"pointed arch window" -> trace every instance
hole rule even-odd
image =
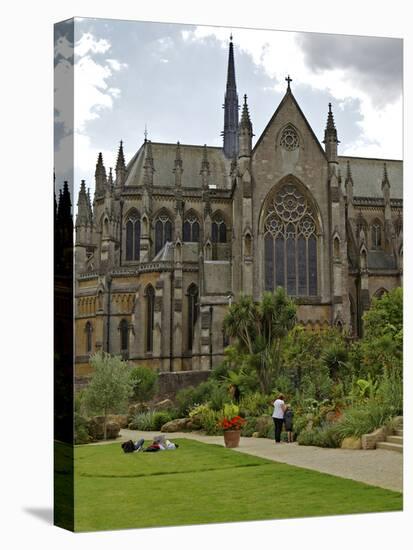
[[[127,218],[126,227],[126,261],[139,261],[140,257],[140,244],[141,226],[141,222],[138,214],[132,214]]]
[[[120,350],[123,352],[128,350],[129,344],[128,339],[129,341],[128,334],[128,323],[126,319],[122,319],[120,322],[119,326],[120,340]]]
[[[155,255],[160,251],[167,242],[172,242],[172,223],[167,213],[163,213],[158,216],[155,222]]]
[[[380,249],[382,245],[382,234],[381,225],[379,221],[375,220],[372,225],[371,228],[371,237],[372,249]]]
[[[200,238],[200,227],[199,222],[197,218],[194,214],[189,214],[186,218],[183,225],[183,242],[199,242]]]
[[[93,330],[92,328],[92,324],[88,321],[85,326],[86,338],[86,351],[87,353],[91,353],[92,351],[92,334]]]
[[[198,314],[199,306],[198,302],[199,294],[198,288],[195,284],[191,284],[189,288],[187,293],[188,299],[188,350],[191,351],[193,346],[195,329],[196,322],[198,318]]]
[[[290,124],[286,126],[281,135],[280,144],[285,150],[289,151],[293,151],[299,147],[299,140],[298,135],[294,127]]]
[[[217,215],[213,218],[212,225],[212,243],[227,243],[227,227],[225,222],[221,215]]]
[[[360,238],[360,235],[363,230],[364,234],[365,238],[367,238],[367,224],[363,217],[361,216],[359,216],[356,227],[357,237]]]
[[[153,337],[154,323],[155,301],[155,291],[151,284],[146,288],[146,350],[148,352],[153,352]]]
[[[266,290],[274,290],[278,287],[283,287],[290,296],[316,296],[318,292],[318,267],[317,263],[318,245],[316,218],[311,206],[305,197],[293,183],[287,183],[274,196],[270,202],[265,213],[264,224],[264,282]]]

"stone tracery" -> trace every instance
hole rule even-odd
[[[279,190],[268,205],[264,220],[265,261],[265,287],[268,291],[280,286],[285,287],[289,295],[306,296],[317,295],[317,228],[313,211],[305,196],[300,192],[294,184],[288,183]]]

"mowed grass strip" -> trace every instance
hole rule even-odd
[[[181,444],[177,451],[124,454],[118,443],[99,446],[84,446],[75,448],[75,531],[85,531],[255,520],[391,511],[402,510],[402,494],[353,481],[235,452],[219,446],[184,439],[176,441]]]

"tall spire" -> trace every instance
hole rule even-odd
[[[244,101],[239,129],[239,157],[247,157],[251,156],[253,131],[248,108],[247,100],[247,96],[245,93],[244,97]]]
[[[152,146],[151,141],[145,138],[144,146],[145,148],[145,154],[144,167],[143,165],[144,171],[144,180],[146,185],[153,185],[153,175],[155,171],[153,158],[152,151]]]
[[[112,192],[114,185],[112,169],[112,167],[110,167],[109,170],[108,185],[107,187],[109,192]]]
[[[210,165],[208,159],[207,152],[207,148],[206,143],[203,148],[203,154],[202,158],[200,174],[202,178],[202,185],[204,189],[208,189],[208,181],[210,173]]]
[[[333,162],[337,162],[337,148],[339,141],[337,135],[337,131],[335,125],[331,105],[329,102],[329,110],[328,114],[324,140],[323,142],[325,145],[325,150],[327,157],[328,161]]]
[[[382,188],[386,185],[389,187],[390,187],[390,183],[388,178],[387,165],[388,164],[384,163],[383,170]]]
[[[88,208],[89,212],[89,218],[92,223],[93,217],[93,213],[91,197],[90,192],[90,188],[88,188],[87,191]]]
[[[85,180],[81,180],[81,185],[78,198],[77,209],[76,226],[83,225],[87,225],[91,221],[90,218],[89,202],[87,192],[86,194]]]
[[[227,158],[231,158],[238,153],[238,112],[239,108],[237,91],[236,86],[235,69],[233,43],[231,34],[230,38],[226,89],[224,106],[224,129],[222,133],[223,137],[223,147],[224,153]]]
[[[71,205],[72,207],[70,193],[67,181],[64,181],[63,192],[60,192],[59,199],[58,211],[60,219],[60,221],[66,221],[71,219]]]
[[[349,183],[353,184],[353,180],[352,175],[350,163],[351,162],[347,161],[347,167],[345,183],[347,184]]]
[[[95,173],[95,183],[96,181],[95,190],[95,196],[100,196],[104,195],[107,182],[106,171],[103,162],[103,157],[101,151],[98,156]]]
[[[118,187],[123,185],[125,178],[126,172],[126,168],[124,155],[123,148],[123,142],[121,139],[118,153],[117,160],[115,169],[116,173],[116,186]]]
[[[174,167],[173,171],[175,175],[175,184],[176,188],[181,186],[181,181],[183,170],[182,160],[181,155],[180,143],[178,140],[176,148],[176,155],[174,163]]]

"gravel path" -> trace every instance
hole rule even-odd
[[[397,452],[379,449],[366,451],[359,450],[326,449],[322,448],[283,443],[275,445],[272,440],[261,438],[250,438],[242,437],[239,447],[233,451],[249,454],[276,461],[366,483],[367,484],[401,492],[403,488],[403,455]],[[194,439],[205,443],[223,445],[223,437],[202,435],[196,432],[180,433],[165,434],[169,439],[182,438]],[[121,441],[130,439],[135,440],[143,437],[147,443],[160,432],[141,432],[124,429],[120,433],[121,437],[116,441]]]

